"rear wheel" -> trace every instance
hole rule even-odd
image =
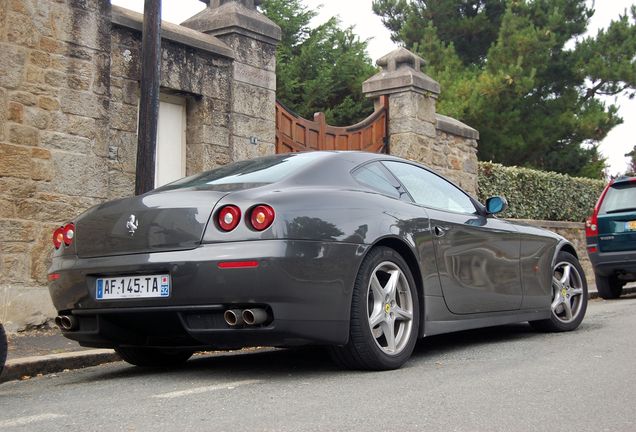
[[[399,368],[408,360],[414,348],[418,334],[419,312],[418,296],[413,277],[404,259],[395,250],[385,247],[379,247],[372,250],[363,261],[355,282],[352,301],[349,342],[345,345],[329,347],[329,353],[336,362],[347,368],[373,370],[387,370]]]
[[[155,348],[135,347],[120,347],[114,350],[121,356],[123,360],[131,364],[139,366],[164,367],[176,366],[185,362],[193,355],[193,351],[163,350]]]
[[[0,324],[0,374],[2,371],[7,357],[8,345],[6,334],[3,326],[1,322]]]
[[[576,257],[569,253],[563,251],[558,253],[556,264],[553,270],[552,287],[551,315],[549,319],[529,322],[533,327],[541,331],[560,332],[573,330],[577,328],[585,316],[588,298],[587,282],[582,268]]]
[[[615,277],[606,277],[595,274],[596,285],[599,295],[604,299],[615,299],[620,297],[622,293],[623,287],[625,283],[621,281]]]

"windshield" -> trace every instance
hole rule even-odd
[[[617,213],[623,211],[632,211],[636,206],[636,183],[632,182],[613,185],[608,189],[599,210],[599,214]]]
[[[322,157],[326,157],[329,153],[319,152],[306,152],[304,153],[293,153],[282,155],[269,156],[248,160],[235,162],[215,169],[190,176],[176,181],[157,189],[157,191],[165,191],[169,190],[204,186],[208,189],[231,190],[238,190],[276,182],[304,166]]]

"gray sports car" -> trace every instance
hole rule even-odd
[[[587,304],[587,283],[573,247],[565,238],[536,227],[495,218],[507,206],[505,199],[493,196],[484,206],[448,180],[421,165],[393,156],[361,152],[310,152],[271,156],[238,162],[179,180],[146,194],[96,205],[54,233],[55,252],[49,272],[49,288],[64,336],[88,347],[114,348],[129,364],[164,367],[185,362],[195,351],[260,346],[326,345],[334,361],[348,368],[379,370],[398,368],[407,361],[418,338],[442,333],[526,321],[542,331],[567,331],[575,329],[583,319]]]

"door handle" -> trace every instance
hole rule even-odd
[[[436,225],[434,228],[435,235],[438,237],[443,237],[450,229],[450,227],[445,227]]]

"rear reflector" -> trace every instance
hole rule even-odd
[[[595,252],[597,251],[596,247],[588,247],[587,250],[589,252]]]
[[[258,262],[256,261],[245,261],[241,262],[223,262],[218,264],[219,268],[253,268],[258,266]]]
[[[52,274],[48,276],[49,281],[50,280],[54,280],[59,279],[60,275],[58,274]]]

